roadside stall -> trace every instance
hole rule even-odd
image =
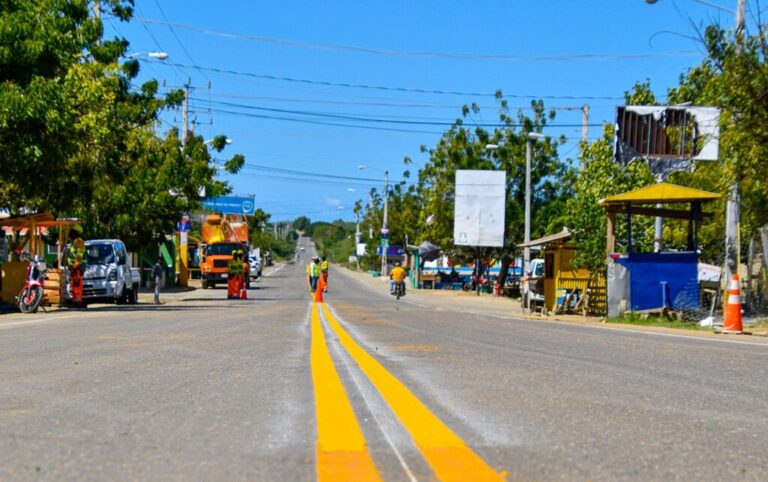
[[[701,222],[709,215],[702,212],[702,204],[720,199],[718,194],[667,183],[659,183],[654,185],[603,199],[599,203],[607,213],[607,249],[608,255],[607,290],[608,316],[618,316],[627,311],[646,311],[679,310],[700,306],[698,267],[699,263],[698,242],[698,233]],[[684,249],[675,251],[639,252],[633,241],[633,217],[639,215],[687,221],[687,243]],[[626,253],[616,253],[616,214],[624,215],[626,223]],[[687,205],[687,209],[675,208],[681,205]]]
[[[523,248],[527,247],[532,248],[541,247],[541,255],[544,261],[543,289],[544,295],[544,308],[547,313],[555,313],[573,311],[579,311],[585,314],[589,311],[596,312],[601,312],[604,308],[605,279],[601,276],[591,280],[589,271],[583,268],[576,268],[571,264],[578,248],[570,241],[572,233],[565,229],[561,232],[543,237],[518,245]]]
[[[61,280],[62,253],[67,242],[70,226],[78,223],[77,219],[57,219],[50,213],[39,213],[0,219],[0,227],[13,234],[10,257],[8,261],[3,263],[0,272],[2,279],[2,288],[0,292],[0,299],[7,303],[14,303],[16,298],[24,286],[27,267],[30,262],[20,260],[15,251],[27,251],[33,258],[36,254],[48,262],[47,274],[43,302],[44,306],[61,305],[64,299]],[[58,236],[55,246],[47,245],[44,238],[51,228],[57,228]]]

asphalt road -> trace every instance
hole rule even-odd
[[[93,306],[85,312],[0,316],[0,480],[368,480],[555,480],[768,480],[768,344],[732,342],[733,338],[697,339],[579,325],[512,319],[429,307],[387,295],[384,283],[373,286],[339,270],[332,270],[325,305],[313,305],[307,291],[303,264],[289,264],[258,282],[248,301],[227,301],[225,289],[190,291],[160,306]]]

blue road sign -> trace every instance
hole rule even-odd
[[[220,196],[217,197],[207,198],[202,202],[203,206],[209,209],[221,212],[225,214],[230,214],[253,215],[255,212],[255,201],[254,197]]]

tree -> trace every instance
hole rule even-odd
[[[293,229],[297,231],[307,231],[311,225],[311,221],[308,217],[304,216],[298,216],[293,222]]]
[[[490,132],[482,128],[470,129],[464,125],[466,120],[470,121],[480,111],[476,105],[465,106],[461,116],[432,149],[423,148],[431,157],[419,174],[419,195],[423,198],[419,223],[420,233],[419,240],[430,240],[458,260],[492,257],[500,258],[503,263],[498,282],[503,283],[514,255],[518,250],[517,245],[523,241],[524,226],[525,172],[525,156],[527,133],[541,132],[547,123],[555,118],[555,111],[546,112],[543,101],[532,101],[533,118],[520,111],[515,118],[509,112],[508,105],[502,94],[498,91],[499,119],[505,126]],[[503,169],[507,175],[507,198],[504,247],[500,249],[482,248],[478,249],[455,246],[453,240],[453,213],[455,190],[455,173],[457,169]],[[561,229],[564,218],[565,200],[571,195],[571,183],[561,181],[573,178],[572,169],[568,163],[560,160],[557,153],[557,146],[565,142],[564,138],[554,139],[547,136],[533,144],[531,177],[532,181],[532,205],[531,232],[534,237]],[[497,150],[490,152],[485,147],[490,143],[500,145]],[[425,220],[429,217],[434,221],[428,225]]]
[[[192,136],[184,148],[175,129],[161,139],[153,132],[162,110],[178,108],[183,98],[181,91],[172,91],[163,99],[157,99],[157,81],[149,81],[138,87],[131,86],[140,69],[136,60],[119,63],[129,44],[125,39],[104,39],[100,20],[89,17],[89,2],[82,0],[7,0],[0,11],[0,113],[0,167],[4,175],[0,183],[0,204],[16,214],[22,209],[55,211],[59,216],[79,216],[85,221],[86,234],[123,238],[129,248],[135,250],[171,231],[181,212],[199,208],[202,188],[211,196],[229,191],[228,185],[214,180],[216,171],[210,164],[210,155],[201,138]],[[132,0],[104,0],[101,5],[105,12],[127,22],[132,14]],[[235,172],[242,167],[244,157],[237,155],[226,163],[225,169]],[[214,142],[213,149],[222,150],[223,142]]]
[[[577,177],[573,196],[567,202],[567,225],[572,233],[572,240],[578,248],[573,260],[574,266],[587,268],[592,278],[605,270],[607,261],[606,244],[607,215],[598,203],[600,199],[651,184],[653,179],[646,163],[634,162],[626,168],[615,162],[613,155],[613,142],[614,128],[613,124],[604,124],[603,129],[603,136],[592,143],[582,143],[581,148],[580,169]],[[639,234],[638,244],[643,242],[642,234],[653,228],[648,220],[639,221],[634,233]],[[621,241],[625,229],[622,223],[617,223],[617,240]],[[652,237],[645,236],[646,245],[652,242]]]

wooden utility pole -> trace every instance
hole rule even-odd
[[[182,132],[182,145],[185,146],[187,142],[188,130],[188,122],[189,100],[189,84],[191,83],[191,79],[188,79],[188,82],[184,86],[184,98],[183,109]]]

